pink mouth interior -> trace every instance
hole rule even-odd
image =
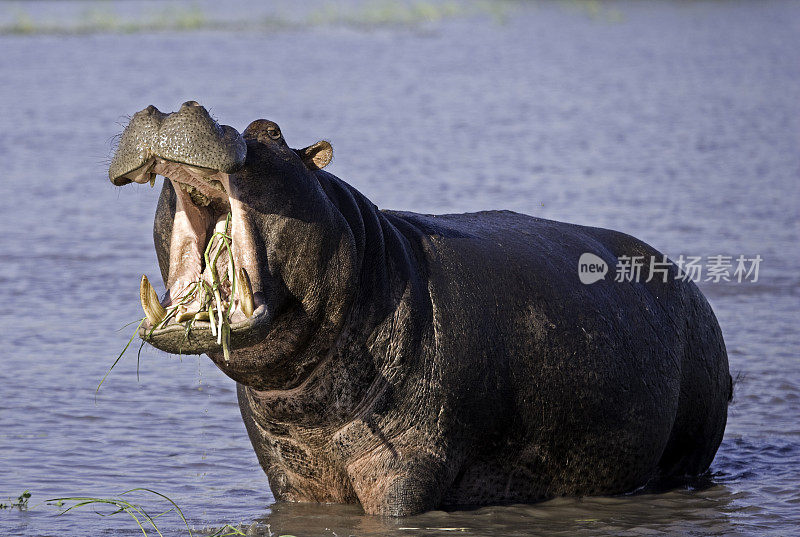
[[[198,292],[195,283],[202,279],[212,288],[213,282],[211,267],[206,265],[204,254],[211,240],[210,258],[212,262],[217,249],[222,249],[215,265],[219,282],[219,294],[224,304],[232,303],[229,319],[232,324],[244,321],[247,317],[242,310],[239,292],[232,292],[231,279],[225,277],[230,271],[228,249],[221,246],[222,238],[213,234],[227,232],[233,254],[234,274],[241,266],[248,272],[253,292],[257,291],[257,275],[254,246],[244,220],[241,204],[230,197],[230,175],[212,170],[197,168],[160,159],[156,159],[136,181],[143,182],[154,179],[157,173],[171,182],[177,198],[171,239],[167,291],[161,300],[162,305],[168,307],[182,303],[182,310],[190,312],[207,308],[200,302],[205,293]],[[256,310],[263,302],[262,294],[257,292],[255,299]],[[163,327],[177,322],[175,314]]]

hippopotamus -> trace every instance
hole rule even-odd
[[[166,291],[160,298],[146,276],[139,285],[145,317],[139,333],[147,343],[168,353],[205,354],[236,384],[241,415],[274,497],[280,501],[358,503],[368,515],[403,516],[434,509],[493,504],[530,503],[558,496],[611,495],[629,492],[648,484],[706,473],[723,437],[732,387],[723,337],[713,311],[697,287],[670,261],[658,272],[646,268],[639,279],[603,277],[590,284],[579,280],[579,259],[587,252],[610,268],[629,258],[666,260],[658,250],[631,236],[617,231],[553,221],[504,210],[438,215],[378,209],[363,193],[323,169],[332,159],[331,143],[323,140],[302,149],[291,149],[276,122],[258,118],[242,132],[216,122],[202,106],[192,100],[171,114],[150,106],[134,115],[120,137],[108,174],[113,185],[152,182],[164,176],[154,222],[155,250]]]

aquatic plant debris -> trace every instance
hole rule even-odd
[[[124,492],[115,497],[108,498],[75,496],[49,499],[45,503],[55,503],[56,506],[61,507],[66,503],[74,503],[60,512],[59,517],[77,508],[88,506],[96,508],[107,506],[113,510],[109,513],[94,511],[100,516],[111,516],[122,513],[128,514],[135,522],[144,536],[148,537],[148,527],[153,532],[162,537],[164,537],[155,520],[172,512],[177,514],[190,537],[194,535],[180,507],[170,498],[163,494],[147,488],[135,488]],[[146,493],[154,495],[163,500],[171,506],[166,510],[153,516],[140,504],[134,503],[123,497],[135,493]],[[238,535],[242,536],[247,535],[236,527],[226,524],[212,534],[203,533],[209,537],[226,537]]]
[[[15,508],[21,511],[28,510],[28,501],[31,496],[30,490],[26,490],[21,494],[14,500],[10,498],[8,500],[9,503],[0,503],[0,510],[5,509],[13,509]]]
[[[246,17],[232,17],[194,6],[184,8],[172,6],[164,9],[142,10],[133,14],[120,12],[107,5],[71,13],[67,11],[58,18],[48,18],[33,10],[25,9],[22,4],[11,11],[7,21],[0,22],[0,35],[77,35],[207,31],[260,33],[339,26],[366,30],[384,27],[398,27],[417,28],[447,20],[475,17],[488,17],[496,23],[503,24],[520,5],[510,0],[454,0],[439,2],[420,0],[399,3],[388,0],[370,0],[348,6],[331,1],[303,10],[293,10],[291,14],[269,9],[261,10]],[[595,13],[599,9],[593,4],[589,4],[588,13]],[[579,6],[591,0],[571,0]]]

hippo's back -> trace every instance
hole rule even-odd
[[[562,494],[618,493],[635,488],[659,472],[673,475],[704,472],[712,460],[723,433],[731,384],[722,336],[712,311],[694,283],[682,279],[674,265],[663,275],[642,270],[638,281],[614,281],[613,273],[623,256],[641,256],[647,268],[651,257],[663,261],[662,254],[641,241],[623,233],[542,219],[508,211],[490,211],[466,214],[426,215],[404,212],[383,212],[390,221],[405,223],[405,235],[418,242],[436,319],[438,364],[459,384],[454,388],[460,400],[477,402],[467,412],[480,417],[482,408],[491,408],[486,431],[496,426],[505,446],[476,454],[470,468],[451,490],[449,503],[483,502],[487,494],[497,501],[521,501]],[[591,284],[580,283],[578,263],[583,253],[591,253],[605,262],[610,274]],[[487,473],[498,473],[504,491],[486,491]]]

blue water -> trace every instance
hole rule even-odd
[[[787,535],[800,524],[800,339],[797,328],[800,284],[800,4],[789,2],[634,2],[458,3],[426,21],[420,2],[378,18],[372,12],[386,3],[350,2],[344,18],[329,3],[251,5],[252,15],[202,2],[171,5],[203,11],[207,20],[226,20],[226,26],[181,32],[56,32],[43,26],[29,34],[0,34],[0,151],[2,196],[0,265],[0,502],[30,489],[29,510],[0,510],[0,535],[133,535],[140,531],[125,514],[103,519],[88,509],[63,514],[43,501],[60,496],[111,496],[135,487],[148,487],[173,497],[196,530],[234,524],[260,535],[482,535],[647,535],[658,532],[704,535]],[[332,141],[336,156],[329,169],[383,207],[436,213],[505,208],[554,219],[623,230],[673,256],[762,255],[758,283],[700,284],[720,320],[734,374],[740,374],[724,440],[707,480],[685,489],[612,498],[559,499],[532,506],[491,507],[456,513],[437,512],[397,521],[362,516],[356,507],[275,504],[239,417],[233,384],[204,357],[173,357],[144,348],[137,377],[136,348],[117,365],[95,398],[95,389],[134,329],[119,327],[139,317],[139,275],[158,276],[150,229],[158,191],[143,187],[114,188],[105,178],[112,140],[132,113],[150,104],[172,111],[188,98],[200,101],[222,122],[241,129],[260,116],[278,121],[289,143],[299,148],[322,138]],[[156,8],[154,2],[11,2],[0,5],[0,26],[26,17],[68,26],[86,16],[86,9],[103,9],[132,19]],[[182,535],[178,518],[166,514],[158,525],[170,535]]]

